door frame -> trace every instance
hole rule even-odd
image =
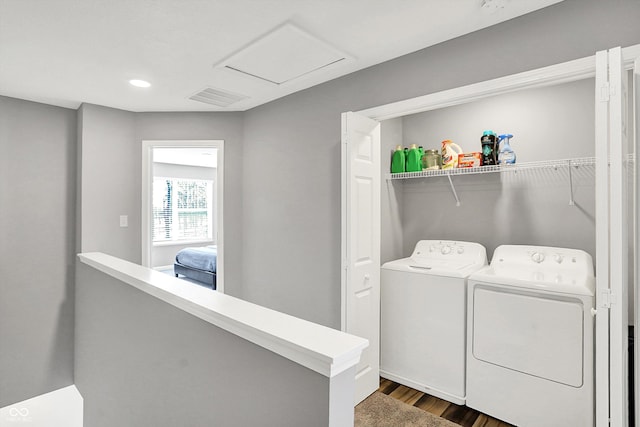
[[[633,92],[631,95],[633,98],[633,120],[634,136],[633,140],[635,157],[637,159],[640,152],[640,56],[634,61],[633,72]],[[633,314],[634,322],[634,397],[635,419],[638,420],[640,409],[640,352],[638,349],[638,344],[640,336],[640,307],[636,306]],[[637,249],[640,242],[640,226],[639,222],[640,208],[640,185],[638,182],[638,167],[636,162],[634,170],[634,198],[633,215],[635,228],[633,237],[634,241],[633,246]],[[639,301],[640,297],[640,257],[636,254],[632,267],[634,272],[634,289],[633,291],[634,301]]]
[[[609,317],[609,378],[610,400],[609,422],[613,425],[627,426],[629,417],[628,397],[628,330],[629,318],[628,314],[629,242],[628,234],[631,229],[629,222],[629,195],[628,184],[630,168],[634,164],[629,162],[628,123],[628,71],[622,69],[621,48],[596,53],[608,55],[608,81],[606,87],[609,93],[600,103],[607,105],[607,116],[599,122],[608,124],[608,139],[599,141],[608,147],[609,171],[605,171],[601,177],[609,178],[609,259],[618,261],[609,264],[609,288],[610,292]],[[600,176],[596,172],[596,180]],[[595,308],[600,311],[600,305]]]
[[[153,153],[153,148],[159,147],[168,148],[198,148],[207,147],[217,149],[216,208],[216,243],[218,247],[217,256],[216,290],[224,294],[224,220],[223,216],[224,186],[224,140],[142,140],[142,184],[141,229],[142,265],[150,268],[151,260],[151,238],[150,227],[152,220],[152,200],[151,193]]]
[[[571,82],[589,78],[596,78],[596,58],[595,54],[591,56],[520,73],[429,94],[354,112],[357,114],[380,121],[462,104],[488,97],[522,90],[542,87]],[[610,402],[611,397],[608,387],[611,381],[608,371],[606,377],[606,385],[601,383],[596,388],[596,411],[609,414],[610,408],[615,411],[626,402]],[[640,56],[640,45],[633,45],[622,49],[622,69],[627,70],[633,69],[634,60]],[[610,348],[610,336],[607,328],[606,345],[598,344],[598,339],[596,335],[596,360],[599,354],[601,362],[606,354],[606,363],[609,363],[610,350],[614,354],[622,352],[622,348]],[[344,310],[347,305],[347,301],[341,301],[342,313],[341,323],[344,327],[346,314]],[[343,279],[341,297],[346,298],[346,280],[343,274]],[[345,236],[342,240],[342,250],[345,254]],[[605,340],[601,335],[599,341],[601,344]],[[616,378],[614,383],[619,382],[620,378]],[[640,307],[635,307],[636,313]],[[605,425],[599,422],[597,426]]]

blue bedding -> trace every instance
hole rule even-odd
[[[176,262],[185,266],[215,273],[217,264],[217,245],[211,245],[204,247],[198,247],[186,248],[179,251],[176,256]]]

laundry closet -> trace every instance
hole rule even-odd
[[[384,170],[381,197],[383,225],[381,239],[381,263],[410,255],[417,241],[426,238],[477,242],[486,246],[489,258],[499,244],[521,244],[572,247],[585,250],[595,257],[595,164],[594,160],[595,138],[593,129],[594,117],[594,78],[583,80],[489,97],[465,104],[405,116],[381,122],[381,147]],[[465,173],[464,169],[454,169],[430,176],[398,179],[389,173],[389,156],[396,145],[408,146],[416,144],[427,149],[440,149],[441,140],[451,139],[466,152],[481,152],[480,138],[485,129],[514,135],[511,144],[518,157],[512,171]],[[522,164],[538,163],[531,168],[520,169]],[[394,248],[393,253],[387,253],[386,248]]]
[[[380,267],[386,262],[411,256],[419,240],[475,242],[485,246],[488,261],[500,245],[523,245],[578,249],[591,256],[599,285],[593,290],[593,314],[600,309],[601,321],[591,326],[597,345],[591,345],[595,359],[594,399],[595,426],[611,415],[612,420],[625,418],[627,369],[627,325],[634,325],[633,301],[636,216],[634,97],[633,59],[640,54],[638,46],[611,53],[604,51],[592,57],[446,91],[417,99],[343,115],[343,137],[349,140],[343,151],[343,329],[358,334],[371,333],[370,345],[379,349],[380,344],[373,327],[361,325],[371,321],[379,293]],[[453,140],[465,153],[481,151],[481,137],[486,130],[512,135],[511,146],[518,157],[514,165],[390,174],[391,158],[396,147],[422,146],[424,150],[439,149],[443,140]],[[377,371],[375,350],[364,356],[359,375]],[[379,191],[379,202],[366,195]],[[373,243],[362,236],[371,230]],[[375,212],[366,214],[367,207],[373,207]]]

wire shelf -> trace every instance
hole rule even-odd
[[[516,173],[520,171],[535,169],[555,169],[569,167],[590,166],[595,164],[595,157],[585,157],[583,158],[577,158],[534,162],[518,163],[511,165],[495,165],[465,168],[456,168],[420,171],[418,172],[390,173],[386,174],[386,180],[392,180],[446,176],[470,175],[492,173]]]

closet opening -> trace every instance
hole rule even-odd
[[[489,258],[498,245],[511,244],[549,246],[580,249],[592,256],[595,265],[596,281],[593,311],[595,326],[595,424],[600,426],[611,410],[619,420],[625,418],[627,380],[631,382],[627,369],[627,324],[633,324],[638,308],[633,303],[637,227],[635,157],[637,139],[633,136],[637,110],[631,101],[638,99],[632,76],[633,62],[640,54],[640,45],[622,49],[616,48],[585,58],[352,113],[343,113],[342,330],[368,338],[374,352],[380,335],[380,314],[375,301],[363,306],[363,296],[380,296],[380,267],[384,262],[409,256],[419,240],[432,239],[479,242],[486,246]],[[423,145],[423,149],[439,149],[441,141],[450,139],[462,146],[465,152],[481,151],[480,138],[485,130],[514,135],[510,144],[517,154],[517,162],[511,170],[413,172],[399,178],[390,173],[392,153],[397,146]],[[378,358],[372,355],[358,368],[356,402],[366,396],[372,382],[359,380],[376,375]],[[371,205],[378,211],[376,215],[366,214]],[[366,233],[368,223],[375,234]]]

